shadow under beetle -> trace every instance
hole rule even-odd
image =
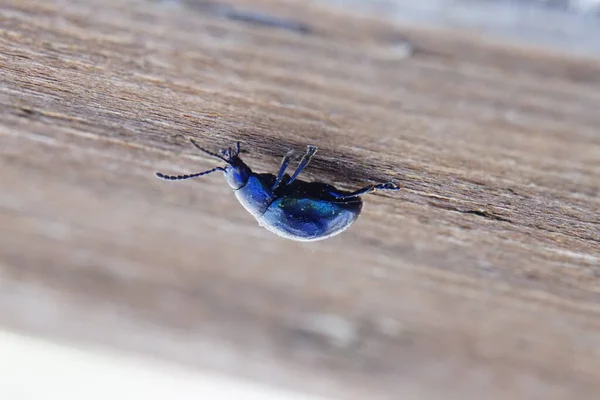
[[[216,167],[203,172],[187,175],[170,176],[156,172],[158,178],[169,180],[181,180],[193,178],[219,171],[224,172],[227,182],[233,190],[238,200],[247,211],[254,216],[261,226],[282,237],[298,241],[314,241],[328,238],[340,233],[349,227],[358,217],[361,211],[362,203],[360,196],[378,190],[398,190],[399,186],[391,182],[368,186],[353,192],[342,191],[329,184],[303,181],[296,178],[308,165],[317,150],[316,146],[309,145],[297,168],[291,177],[285,173],[294,152],[290,151],[284,156],[277,176],[268,173],[260,174],[255,173],[240,159],[240,145],[238,141],[235,149],[230,148],[222,150],[217,154],[201,148],[194,140],[190,139],[194,146],[201,151],[226,163],[225,167]]]

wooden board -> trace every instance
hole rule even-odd
[[[317,394],[346,398],[493,399],[597,399],[600,393],[600,61],[495,42],[464,32],[397,26],[315,2],[242,0],[222,5],[207,2],[97,1],[4,1],[0,25],[0,323],[3,328],[80,344],[86,343],[139,352]],[[303,177],[353,189],[371,182],[395,180],[404,185],[402,191],[366,196],[363,215],[350,230],[330,240],[309,244],[282,240],[263,229],[243,210],[220,175],[175,183],[156,180],[153,172],[190,173],[214,167],[214,160],[200,154],[188,143],[191,136],[212,150],[242,140],[248,163],[259,172],[274,172],[286,150],[315,143],[321,149]]]

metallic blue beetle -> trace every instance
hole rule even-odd
[[[338,234],[346,229],[357,219],[362,207],[362,201],[359,196],[378,190],[398,190],[399,186],[391,182],[375,185],[370,185],[353,192],[340,191],[332,185],[316,182],[307,182],[295,179],[307,166],[317,151],[317,147],[309,145],[296,170],[291,177],[285,173],[294,151],[289,151],[284,157],[277,175],[269,174],[255,174],[239,157],[241,144],[238,142],[235,149],[230,148],[220,151],[220,155],[201,148],[195,141],[191,140],[195,147],[207,154],[226,162],[226,167],[216,167],[207,171],[189,175],[169,176],[156,172],[158,178],[169,180],[183,180],[197,177],[217,171],[222,171],[240,203],[256,218],[260,225],[282,237],[298,241],[313,241],[325,239]]]

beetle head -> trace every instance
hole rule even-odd
[[[249,167],[243,162],[239,156],[240,151],[240,143],[237,141],[235,150],[230,147],[221,151],[222,158],[227,164],[224,169],[225,176],[228,183],[233,190],[239,189],[245,185],[250,177],[251,171]]]

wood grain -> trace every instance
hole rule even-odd
[[[397,26],[316,2],[245,0],[226,3],[191,2],[54,0],[2,2],[0,38],[0,324],[4,328],[80,344],[87,343],[152,354],[195,366],[338,398],[469,399],[597,399],[600,390],[600,61],[487,40],[470,33]],[[328,241],[306,244],[285,241],[262,229],[239,205],[220,175],[175,184],[154,179],[153,172],[188,173],[210,168],[215,162],[193,150],[188,136],[213,150],[241,139],[250,165],[257,171],[274,171],[286,150],[315,143],[320,149],[304,176],[351,189],[373,181],[396,180],[404,186],[400,192],[366,196],[363,215],[349,231]]]

